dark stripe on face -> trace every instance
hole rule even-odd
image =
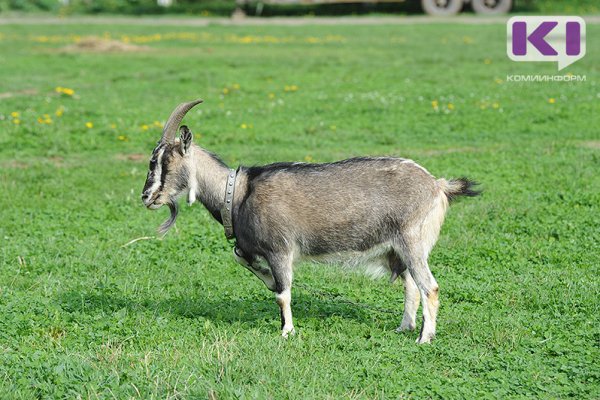
[[[146,181],[143,190],[145,192],[152,187],[155,181],[155,170],[157,166],[158,155],[162,149],[163,149],[164,145],[160,144],[153,150],[149,164],[149,169],[147,175]]]
[[[170,154],[164,152],[162,156],[161,170],[160,185],[158,191],[162,192],[165,183],[167,172],[167,167],[168,163],[170,160]]]

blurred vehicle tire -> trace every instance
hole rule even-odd
[[[443,16],[454,15],[461,11],[463,6],[463,0],[421,0],[421,4],[424,11],[428,14],[436,16]]]
[[[471,4],[474,11],[479,14],[488,14],[486,15],[495,14],[502,14],[507,13],[511,10],[512,4],[512,0],[471,0]]]

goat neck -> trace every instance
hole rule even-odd
[[[189,187],[188,204],[192,204],[196,200],[200,201],[217,220],[222,223],[220,211],[223,206],[228,174],[231,169],[215,155],[198,146],[194,145],[188,161],[189,175]],[[238,203],[236,199],[241,192],[236,192],[236,198],[234,198],[234,206]],[[235,184],[237,190],[239,182]]]

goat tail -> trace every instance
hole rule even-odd
[[[461,178],[448,180],[444,179],[438,179],[438,183],[440,184],[442,190],[447,197],[450,202],[456,199],[460,196],[464,196],[473,197],[477,196],[481,194],[481,190],[476,190],[475,187],[480,184],[467,178]]]

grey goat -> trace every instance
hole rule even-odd
[[[275,295],[281,314],[282,336],[294,333],[291,308],[291,295],[293,264],[301,259],[334,261],[345,265],[356,266],[375,260],[381,262],[393,282],[399,275],[404,283],[405,294],[403,318],[398,330],[413,330],[420,298],[423,308],[423,323],[417,343],[427,343],[435,336],[438,307],[438,285],[428,266],[428,256],[437,239],[450,200],[458,196],[474,196],[480,193],[472,189],[475,183],[464,178],[454,180],[436,179],[422,167],[410,160],[390,157],[370,158],[356,158],[325,164],[295,163],[277,163],[264,166],[240,167],[236,170],[230,169],[215,155],[192,143],[192,132],[182,125],[180,138],[175,137],[185,113],[203,100],[180,104],[172,113],[164,128],[161,140],[153,151],[142,196],[144,206],[155,210],[166,204],[170,209],[170,217],[159,229],[164,233],[174,224],[178,213],[178,198],[187,192],[189,205],[198,199],[224,227],[227,236],[236,240],[234,254],[237,260],[260,279]]]

